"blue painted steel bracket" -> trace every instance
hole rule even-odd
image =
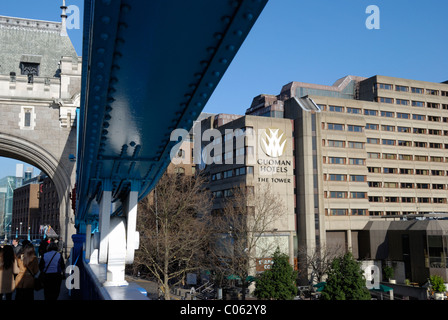
[[[130,189],[131,181],[137,186],[140,200],[152,189],[170,162],[170,150],[177,142],[170,141],[170,133],[177,128],[190,129],[202,110],[266,4],[268,0],[173,0],[169,1],[119,0],[85,0],[82,91],[77,162],[77,226],[90,219],[96,219],[95,198],[102,190],[104,180],[111,180],[113,199],[118,203],[124,200]]]

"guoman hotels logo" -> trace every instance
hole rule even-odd
[[[272,158],[276,158],[282,156],[285,150],[286,144],[286,137],[283,131],[277,128],[266,128],[261,136],[261,147],[265,154]]]

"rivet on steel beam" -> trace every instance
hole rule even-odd
[[[244,17],[245,19],[249,21],[253,19],[253,14],[249,12],[245,14]]]
[[[98,54],[104,54],[105,53],[105,49],[103,48],[98,48],[97,51]]]
[[[220,33],[216,33],[215,32],[214,37],[216,40],[221,40],[223,37],[224,36]]]
[[[229,16],[223,16],[225,17],[221,17],[223,18],[221,19],[224,23],[228,24],[230,21],[231,20]]]
[[[241,30],[237,30],[234,32],[234,36],[235,35],[239,37],[243,35],[243,32]]]
[[[101,20],[103,23],[108,24],[110,21],[110,17],[106,16],[103,16]]]
[[[102,62],[98,62],[97,65],[99,68],[103,68],[104,67],[104,63]]]
[[[105,128],[107,128],[111,125],[107,122],[103,122],[103,127]]]
[[[106,33],[102,33],[100,36],[102,40],[107,40],[109,37],[110,36]]]
[[[229,45],[225,48],[230,51],[234,51],[235,50],[235,46],[233,45]]]
[[[228,61],[227,59],[223,58],[221,60],[220,58],[220,63],[226,64]]]

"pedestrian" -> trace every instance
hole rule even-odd
[[[19,256],[22,248],[22,245],[20,243],[19,238],[14,238],[12,242],[14,252],[17,258]]]
[[[65,264],[62,255],[58,251],[58,247],[56,243],[52,242],[47,246],[47,251],[42,257],[39,264],[40,271],[44,273],[44,279],[43,283],[44,289],[44,294],[45,300],[57,300],[59,296],[61,284],[63,279],[64,275]]]
[[[16,278],[16,300],[34,300],[34,278],[39,270],[39,266],[38,259],[35,253],[35,248],[31,243],[27,243],[23,248],[23,250],[20,256],[17,261],[20,271]]]
[[[47,250],[47,248],[49,241],[48,239],[42,238],[40,244],[38,251],[39,255],[39,256],[43,256],[43,255]]]
[[[15,282],[14,278],[20,271],[17,263],[17,259],[14,253],[14,248],[10,245],[5,245],[0,252],[0,302],[5,295],[5,300],[12,300],[12,294],[15,289]]]

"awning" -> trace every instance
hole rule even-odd
[[[388,292],[393,290],[393,288],[387,286],[382,284],[380,284],[379,288],[374,288],[369,290],[373,291],[384,292]]]
[[[320,292],[324,289],[324,288],[326,284],[326,282],[322,282],[318,283],[312,286],[315,287],[318,289],[315,291]]]

